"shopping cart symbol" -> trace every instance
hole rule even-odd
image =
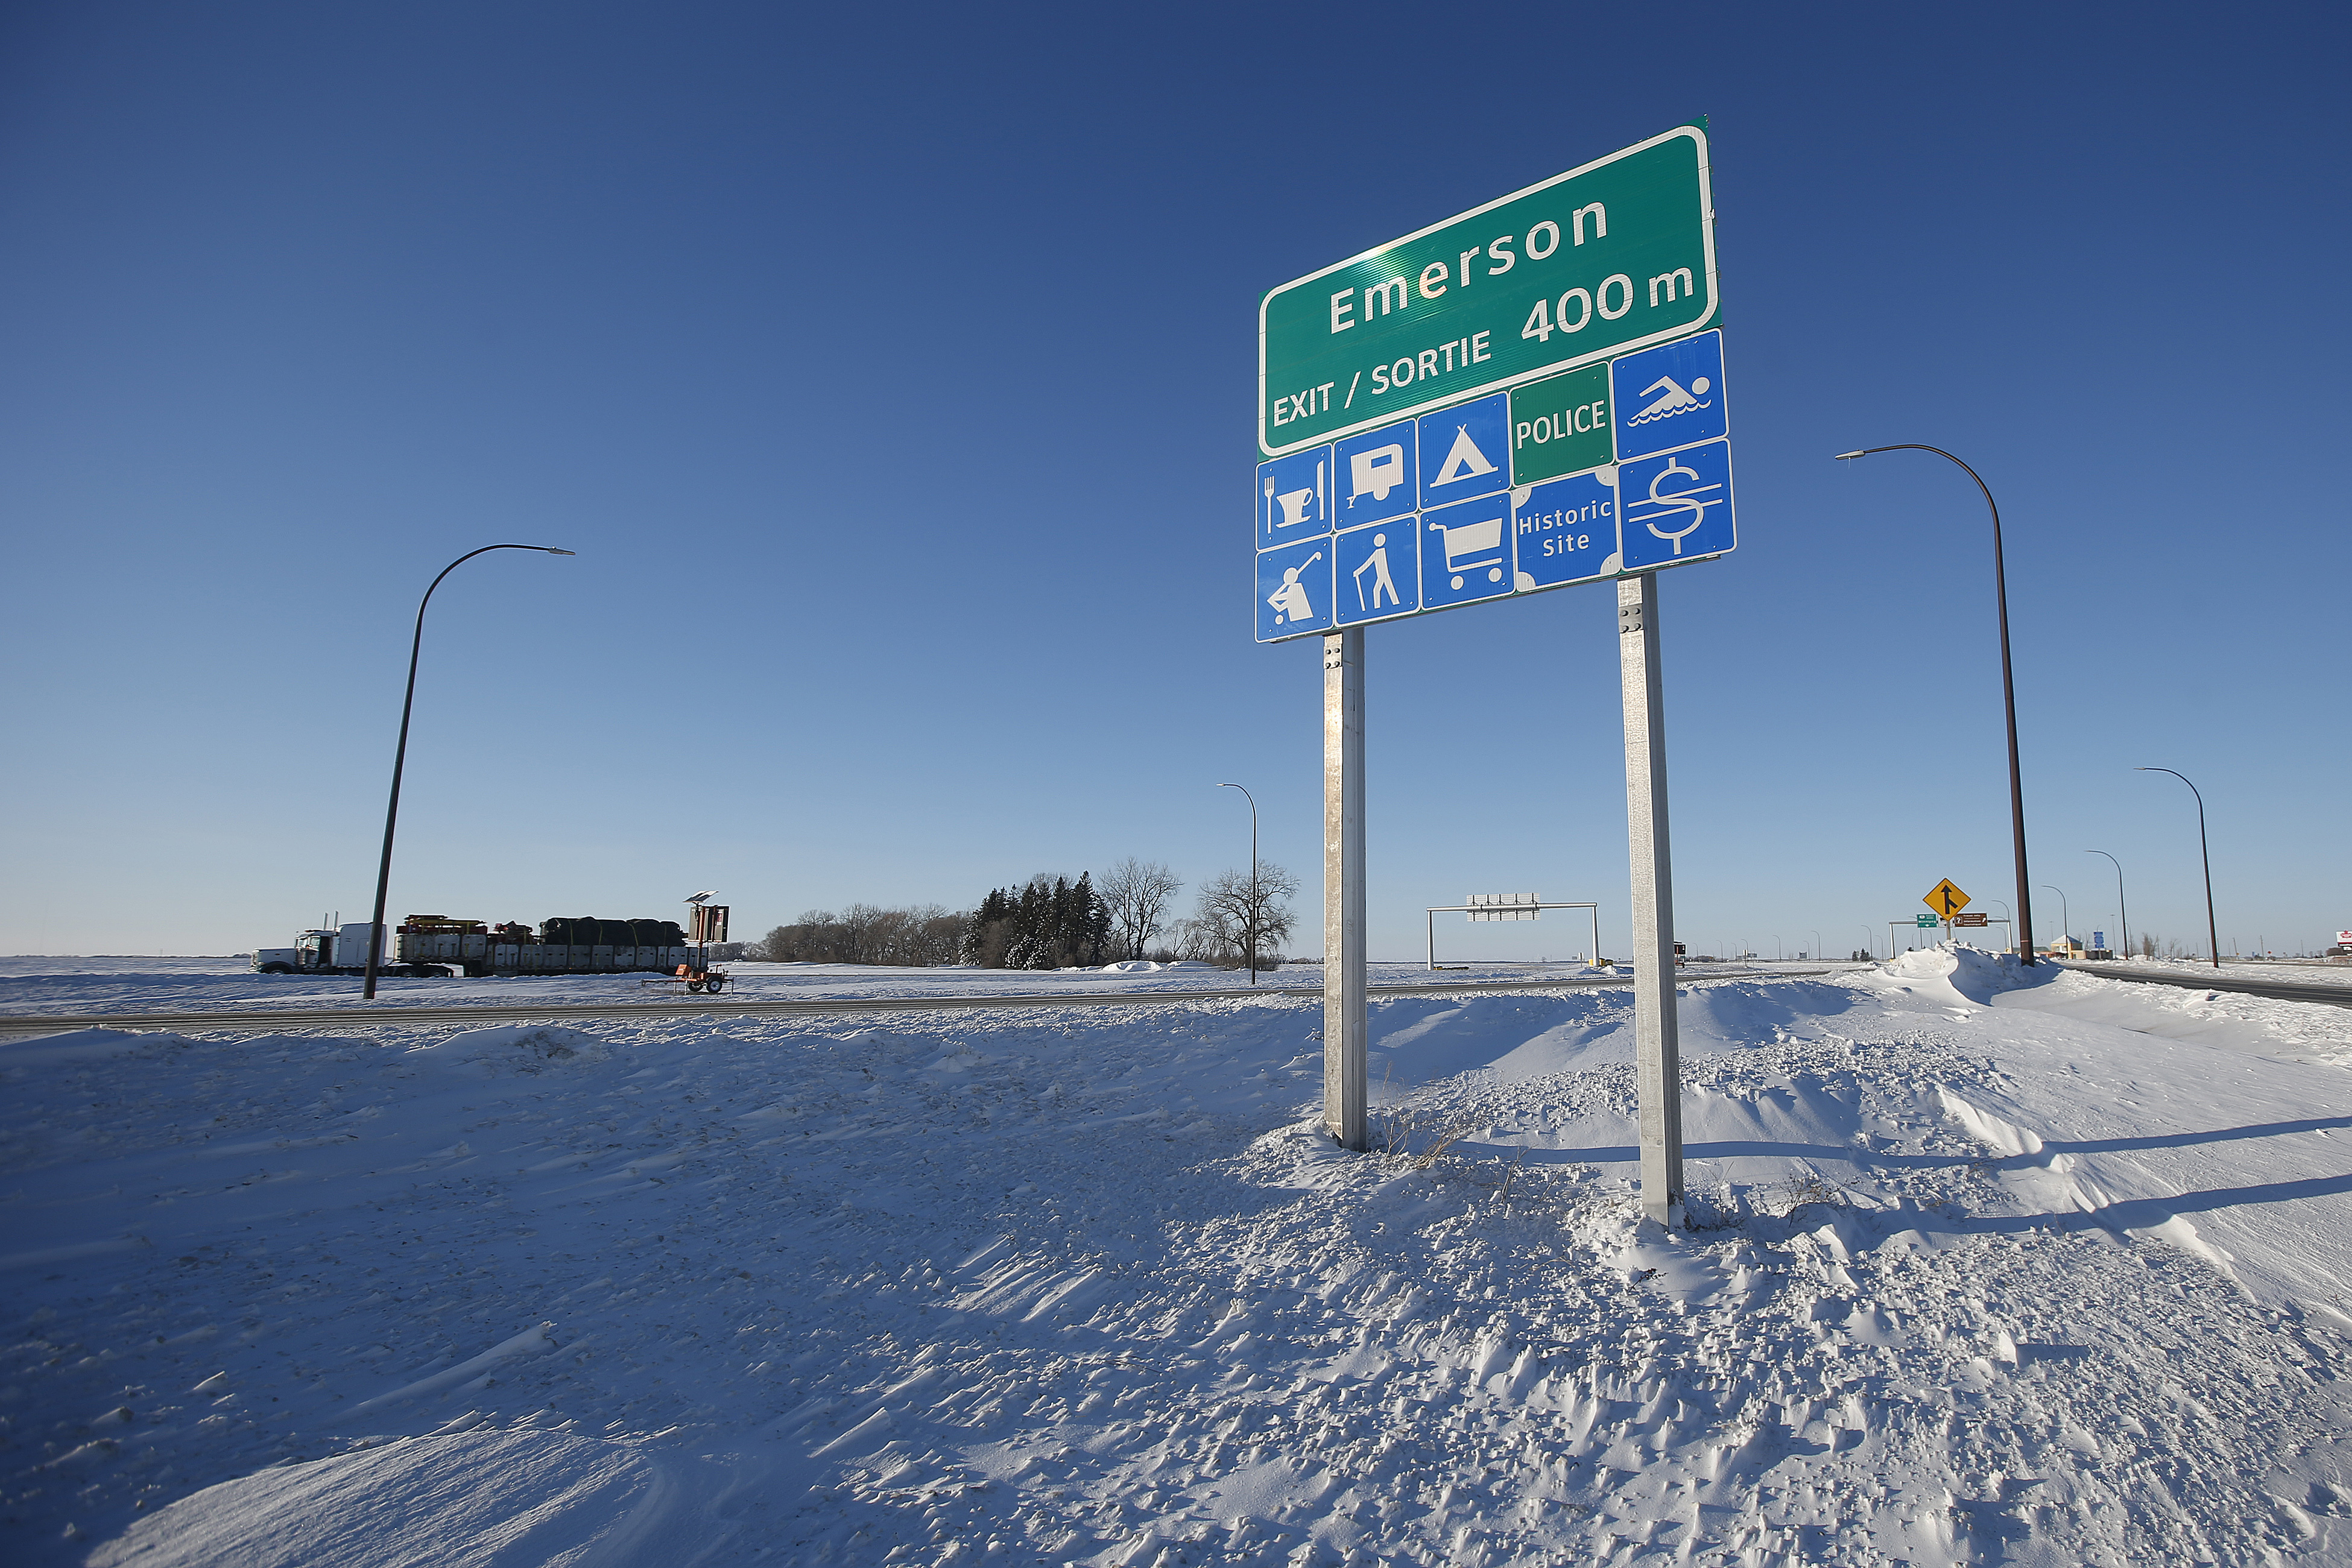
[[[1501,561],[1504,518],[1497,516],[1480,521],[1451,526],[1434,521],[1428,524],[1431,531],[1440,532],[1452,588],[1458,590],[1465,585],[1465,574],[1485,569],[1489,582],[1501,582],[1503,574]]]

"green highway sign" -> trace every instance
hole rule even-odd
[[[1938,918],[1932,914],[1924,914],[1915,918],[1916,926],[1924,928],[1936,927],[1939,922]]]
[[[1718,304],[1706,132],[1685,125],[1274,289],[1261,300],[1258,424],[1261,456],[1275,457],[1697,331],[1716,321]]]
[[[1609,413],[1609,366],[1597,364],[1515,387],[1510,395],[1512,470],[1515,483],[1524,484],[1598,468],[1613,460],[1613,442]]]

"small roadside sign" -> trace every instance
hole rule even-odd
[[[1932,928],[1939,924],[1937,917],[1932,914],[1916,916],[1916,925],[1920,928]]]
[[[1965,912],[1954,915],[1952,923],[1957,927],[1986,927],[1989,923],[1989,916],[1980,912]]]
[[[1970,897],[1946,878],[1924,896],[1922,901],[1944,919],[1949,920],[1971,901]]]

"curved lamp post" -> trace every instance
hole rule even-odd
[[[2053,884],[2042,884],[2045,889],[2059,892],[2062,901],[2062,941],[2071,942],[2071,918],[2067,898],[2063,889]]]
[[[1256,982],[1255,938],[1255,927],[1258,900],[1258,839],[1257,818],[1254,797],[1246,788],[1239,784],[1221,783],[1217,787],[1231,787],[1241,791],[1250,805],[1252,826],[1252,861],[1250,878],[1250,901],[1244,922],[1244,936],[1251,984],[1254,987]]]
[[[1874,932],[1871,927],[1865,923],[1864,927],[1865,933],[1865,947],[1864,951],[1866,958],[1871,957],[1874,950],[1875,941]]]
[[[383,924],[406,742],[408,737],[425,607],[438,584],[458,566],[476,556],[494,551],[514,549],[569,556],[576,552],[558,548],[524,544],[496,544],[473,551],[453,562],[432,581],[419,605],[391,787],[365,972],[363,999],[373,1000],[383,955]]]
[[[1812,952],[1814,962],[1821,962],[1824,958],[1821,932],[1817,930],[1813,930],[1811,933],[1814,938]]]
[[[2131,955],[2128,930],[2127,906],[2125,901],[2124,879],[2119,862],[2108,852],[2095,849],[2084,851],[2108,858],[2116,868],[2118,885],[2118,903],[2121,919],[2123,942],[2121,951],[2127,961]]]
[[[2021,789],[2005,586],[2005,575],[2000,523],[1997,507],[1988,487],[1972,468],[1948,451],[1923,444],[1898,444],[1837,454],[1836,460],[1849,461],[1865,455],[1895,450],[1923,450],[1945,458],[1968,473],[1982,491],[1991,516],[1995,563],[1996,594],[2007,727],[2016,881],[2020,905],[2025,911],[2020,922],[2018,947],[2022,965],[2034,963],[2025,833],[2023,826]]]
[[[2218,946],[2210,886],[2210,853],[2207,847],[2205,816],[2200,792],[2186,776],[2170,768],[2152,767],[2138,767],[2133,771],[2155,771],[2168,773],[2190,787],[2197,800],[2200,823],[2200,855],[2203,864],[2206,897],[2209,919],[2209,949],[2213,968],[2219,969]]]

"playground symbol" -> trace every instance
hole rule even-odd
[[[1256,585],[1259,640],[1269,640],[1328,629],[1332,626],[1331,538],[1321,536],[1259,552],[1256,557]]]

